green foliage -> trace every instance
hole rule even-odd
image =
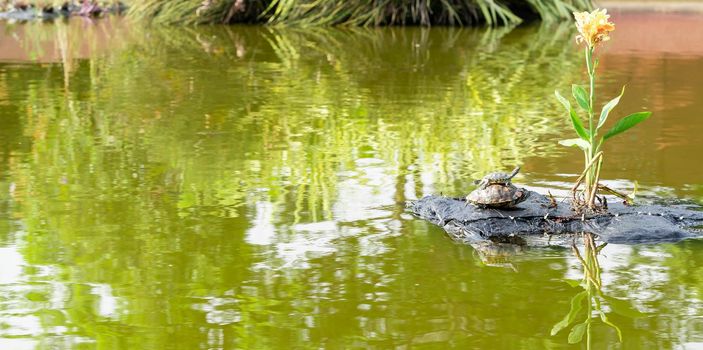
[[[570,344],[574,344],[579,342],[582,340],[585,333],[588,325],[587,322],[583,322],[585,323],[578,324],[573,327],[570,332],[568,337],[568,341]]]
[[[590,99],[589,98],[586,92],[583,87],[574,84],[573,86],[572,84],[572,94],[581,108],[585,111],[589,111],[590,107],[588,99]]]
[[[605,295],[602,295],[603,299],[607,301],[613,311],[618,314],[630,318],[638,318],[643,317],[646,315],[635,308],[627,301]]]
[[[570,303],[571,307],[569,312],[561,321],[554,325],[550,333],[553,337],[555,335],[574,321],[581,310],[583,306],[583,302],[584,298],[589,294],[585,290],[576,294],[572,298]]]
[[[628,115],[620,120],[603,136],[603,140],[606,140],[627,130],[647,119],[651,116],[651,112],[639,112]]]
[[[526,4],[514,0],[501,2],[490,0],[396,0],[370,1],[322,0],[273,0],[253,1],[231,0],[216,1],[186,0],[181,1],[161,0],[132,0],[128,2],[132,16],[149,19],[164,23],[218,23],[251,22],[275,24],[288,24],[304,26],[313,25],[344,25],[367,26],[390,25],[465,25],[481,23],[491,26],[498,25],[510,25],[520,23],[525,18],[538,17],[545,21],[569,19],[572,11],[592,8],[591,0],[529,0]]]
[[[584,140],[588,142],[590,139],[590,131],[586,130],[580,118],[572,107],[569,101],[559,94],[559,92],[555,90],[555,94],[557,98],[564,106],[567,110],[571,121],[573,129],[574,129],[579,137]]]
[[[590,145],[587,141],[581,138],[576,138],[572,139],[560,140],[559,143],[560,144],[564,146],[571,147],[578,147],[583,150],[587,150]]]
[[[622,332],[619,327],[610,321],[607,317],[606,313],[600,310],[598,312],[603,323],[609,326],[615,330],[618,336],[619,341],[622,342]]]
[[[594,107],[595,99],[595,70],[599,62],[593,58],[595,50],[592,46],[585,49],[586,66],[589,79],[589,91],[578,85],[572,85],[572,94],[577,103],[587,115],[587,126],[585,126],[580,116],[571,106],[570,102],[555,89],[555,95],[558,101],[566,108],[572,127],[582,141],[571,139],[557,141],[562,145],[570,147],[577,146],[584,152],[584,169],[582,174],[573,189],[575,201],[573,206],[577,207],[586,206],[591,209],[595,208],[595,201],[599,186],[599,178],[603,160],[602,145],[608,139],[627,130],[648,118],[652,112],[638,112],[621,119],[607,132],[599,139],[597,139],[599,130],[603,127],[607,120],[611,111],[617,106],[626,89],[623,87],[620,95],[611,100],[603,106],[597,121],[595,119]],[[582,182],[585,184],[582,200],[577,198],[575,192]]]
[[[585,126],[581,118],[571,105],[569,101],[565,98],[555,89],[555,95],[559,102],[564,106],[568,113],[572,127],[578,136],[590,144],[592,136],[594,139],[599,130],[605,123],[611,111],[619,102],[624,92],[624,86],[621,94],[607,103],[602,109],[598,123],[593,130]],[[627,116],[618,121],[609,131],[605,133],[601,141],[598,146],[604,141],[627,130],[645,120],[651,116],[651,112],[638,112]],[[572,94],[577,102],[585,111],[589,111],[591,107],[587,99],[586,92],[583,88],[577,85],[572,85]],[[582,142],[577,144],[571,139],[558,141],[565,146],[581,146]]]
[[[607,119],[610,112],[619,102],[625,90],[625,87],[623,86],[621,93],[619,96],[613,99],[606,104],[602,109],[599,120],[597,126],[597,128],[601,128],[603,126]]]

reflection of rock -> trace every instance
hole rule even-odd
[[[574,233],[587,232],[595,233],[604,242],[629,244],[640,243],[670,242],[700,235],[695,225],[703,225],[703,211],[697,211],[686,205],[661,205],[625,206],[621,204],[611,204],[610,213],[584,218],[573,214],[568,203],[559,204],[556,208],[549,208],[549,199],[542,195],[532,192],[529,199],[513,210],[481,209],[471,206],[466,207],[463,200],[437,196],[428,196],[409,204],[409,210],[416,215],[442,227],[455,239],[469,243],[489,240],[498,243],[511,243],[534,246],[549,245],[570,245]]]

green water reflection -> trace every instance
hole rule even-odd
[[[561,281],[580,271],[578,260],[562,249],[527,251],[511,262],[513,269],[482,265],[470,247],[454,244],[439,230],[404,213],[404,201],[439,192],[459,195],[466,192],[474,178],[489,170],[523,164],[526,171],[515,180],[537,188],[548,184],[562,187],[568,179],[555,174],[571,172],[570,150],[558,149],[553,136],[569,132],[552,97],[553,88],[580,79],[579,54],[572,46],[572,33],[568,26],[519,28],[514,30],[398,29],[282,30],[250,27],[174,28],[137,28],[113,21],[7,25],[0,31],[14,37],[18,54],[0,63],[0,228],[0,346],[4,348],[116,348],[135,349],[264,348],[383,348],[434,347],[564,348],[568,339],[548,334],[567,309],[574,290]],[[611,319],[623,330],[623,346],[634,348],[668,347],[703,342],[701,241],[672,245],[605,248],[608,295],[633,301],[647,316],[639,319]],[[653,193],[673,193],[700,200],[700,182],[662,183],[645,176],[640,185]],[[617,336],[607,329],[594,326],[593,348],[617,347]],[[609,178],[634,180],[642,165],[612,171]],[[692,129],[666,136],[676,140],[702,125],[689,115]],[[672,169],[683,174],[702,165],[680,164]],[[661,124],[653,123],[632,137],[654,133]],[[625,164],[643,153],[615,155]],[[702,63],[702,57],[679,58]]]
[[[592,349],[594,320],[600,318],[603,324],[612,328],[616,332],[619,343],[623,341],[621,329],[609,319],[609,314],[612,318],[612,311],[622,316],[634,319],[646,316],[635,308],[626,300],[613,298],[603,293],[603,282],[601,276],[602,271],[598,256],[608,243],[602,243],[596,247],[595,236],[591,234],[583,234],[582,239],[583,247],[582,252],[576,246],[576,242],[572,245],[572,250],[582,266],[583,276],[582,280],[564,279],[568,284],[581,290],[571,298],[569,311],[563,319],[556,323],[552,329],[551,334],[555,335],[565,329],[570,329],[568,336],[568,342],[573,344],[585,341],[587,348]]]

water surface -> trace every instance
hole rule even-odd
[[[570,300],[578,291],[563,280],[582,276],[580,261],[566,248],[523,250],[507,264],[484,259],[474,248],[452,242],[440,229],[406,214],[403,203],[430,194],[462,195],[473,189],[472,180],[491,170],[524,166],[515,183],[561,194],[576,177],[583,158],[574,150],[559,147],[555,140],[574,137],[553,94],[554,87],[566,93],[572,82],[586,82],[570,25],[500,29],[277,29],[254,27],[146,28],[112,20],[93,22],[75,21],[50,24],[0,24],[0,331],[1,349],[463,348],[548,349],[586,347],[567,344],[568,329],[552,337],[549,330],[569,311]],[[617,34],[603,52],[598,92],[615,97],[623,83],[629,86],[616,116],[646,108],[654,112],[652,119],[607,144],[604,177],[611,186],[629,192],[637,180],[641,194],[702,202],[703,101],[703,53],[694,47],[633,45],[644,31],[620,30],[643,20],[621,15]],[[628,303],[642,314],[632,318],[605,309],[624,334],[620,344],[614,330],[595,320],[591,332],[592,348],[694,348],[703,346],[703,241],[691,240],[673,244],[627,246],[609,245],[600,253],[604,293]]]

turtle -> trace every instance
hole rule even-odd
[[[466,198],[466,206],[470,203],[482,208],[510,208],[525,200],[529,197],[529,191],[523,188],[518,188],[511,184],[498,184],[491,184],[484,188],[478,188],[471,192]]]
[[[511,183],[511,179],[520,171],[520,166],[518,166],[509,174],[501,172],[493,172],[486,175],[480,180],[475,180],[474,183],[479,185],[479,189],[484,189],[488,186],[494,184],[501,184],[508,185]]]

